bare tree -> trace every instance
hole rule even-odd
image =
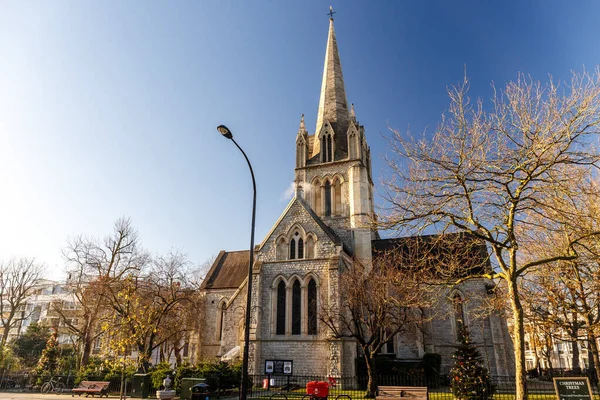
[[[372,268],[366,267],[356,259],[352,267],[342,272],[340,279],[341,300],[339,306],[323,306],[318,318],[328,327],[333,338],[354,338],[359,345],[365,358],[368,376],[367,397],[374,397],[377,384],[377,371],[375,363],[375,356],[384,345],[392,341],[396,335],[402,332],[417,330],[426,318],[422,310],[430,307],[433,296],[428,296],[422,284],[426,279],[423,272],[407,264],[403,264],[399,252],[392,251],[379,254],[374,260]]]
[[[38,283],[43,269],[41,265],[36,263],[34,259],[24,258],[14,259],[7,262],[0,263],[0,323],[3,329],[3,334],[0,340],[0,349],[4,349],[11,329],[15,328],[18,324],[29,316],[25,309],[28,296],[30,297],[32,288]],[[0,357],[2,357],[2,352],[0,352]]]
[[[598,204],[600,193],[594,183],[594,172],[600,160],[600,153],[596,146],[599,123],[600,95],[600,77],[597,71],[592,77],[588,73],[574,74],[570,83],[562,87],[551,82],[544,85],[520,75],[516,82],[510,82],[501,90],[494,89],[490,110],[486,112],[482,100],[472,105],[467,95],[469,85],[466,79],[460,86],[449,88],[450,108],[431,138],[424,137],[418,140],[394,130],[389,142],[394,153],[387,160],[394,176],[386,182],[385,197],[389,204],[380,219],[382,228],[416,232],[426,229],[467,232],[485,241],[493,252],[496,270],[484,277],[504,280],[514,321],[513,330],[516,370],[516,400],[527,399],[524,347],[523,308],[519,291],[519,279],[527,272],[559,260],[574,260],[578,256],[576,247],[583,240],[599,233],[597,214],[587,206],[592,202]],[[551,236],[557,230],[566,226],[570,235],[564,246],[551,248],[541,258],[531,258],[524,251],[529,244]]]
[[[139,273],[149,262],[149,254],[140,248],[137,232],[133,228],[129,219],[121,218],[115,222],[113,233],[102,241],[92,238],[80,236],[71,240],[63,253],[66,260],[69,276],[68,285],[80,308],[78,315],[78,324],[73,324],[70,313],[66,313],[59,304],[55,311],[61,315],[63,321],[68,327],[80,340],[82,351],[80,361],[80,367],[88,364],[94,341],[102,334],[100,326],[104,318],[108,318],[109,306],[107,302],[107,296],[112,285],[130,275]]]

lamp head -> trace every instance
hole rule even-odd
[[[224,125],[219,125],[217,128],[217,129],[221,135],[228,139],[232,139],[233,136],[230,130]]]

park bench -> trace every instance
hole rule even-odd
[[[427,387],[405,386],[378,386],[378,395],[376,396],[376,400],[398,400],[399,397],[415,399],[427,400],[428,396],[428,391]]]
[[[100,397],[104,396],[108,397],[108,389],[110,382],[104,381],[81,381],[77,387],[72,389],[72,398],[76,394],[80,395],[85,394],[87,398],[91,394],[93,398],[97,393]]]

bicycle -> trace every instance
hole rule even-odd
[[[51,378],[50,380],[44,383],[41,387],[41,393],[42,393],[46,394],[51,392],[56,393],[62,393],[65,389],[65,384],[59,380],[61,379],[54,380],[54,378]]]

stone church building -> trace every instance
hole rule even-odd
[[[318,318],[320,307],[340,303],[339,277],[342,271],[353,268],[353,262],[371,264],[374,251],[392,247],[397,239],[382,239],[369,226],[374,213],[371,155],[364,128],[357,120],[353,106],[348,106],[333,22],[330,18],[324,67],[316,127],[313,134],[308,132],[302,117],[295,139],[295,195],[262,242],[256,246],[253,270],[249,364],[249,374],[264,375],[266,360],[293,360],[293,375],[315,375],[339,377],[355,376],[355,362],[358,352],[356,343],[349,339],[332,340],[328,329]],[[414,332],[396,336],[390,346],[384,346],[384,352],[404,361],[419,361],[425,353],[437,353],[442,355],[442,372],[447,372],[452,363],[457,327],[464,321],[470,328],[474,342],[478,345],[492,375],[509,375],[513,372],[512,345],[504,319],[495,314],[482,316],[473,312],[488,290],[484,279],[474,279],[448,291],[446,310],[439,313],[439,317]],[[249,251],[220,251],[202,285],[205,301],[200,337],[200,358],[229,360],[240,356],[243,345]],[[458,302],[461,316],[457,317]]]

